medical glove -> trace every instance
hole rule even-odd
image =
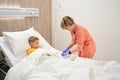
[[[66,48],[61,52],[64,53],[70,49],[68,47]]]
[[[68,55],[69,54],[69,50],[68,50],[65,52],[66,51],[62,52],[61,56],[62,54],[63,57]]]

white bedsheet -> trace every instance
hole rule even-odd
[[[58,56],[60,55],[58,53],[57,57],[53,56],[54,57],[43,56],[40,55],[47,53],[54,53],[50,51],[46,51],[41,49],[40,50],[36,50],[34,53],[29,56],[25,58],[19,63],[11,68],[8,72],[6,76],[5,80],[120,80],[120,63],[116,61],[102,62],[104,61],[97,61],[88,59],[80,58],[76,58],[73,62],[72,60],[68,58],[69,59],[64,59]],[[46,57],[47,57],[48,58],[44,58]]]

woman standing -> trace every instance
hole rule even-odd
[[[74,22],[74,21],[71,17],[67,16],[63,17],[63,18],[61,22],[61,28],[66,30],[70,31],[70,32],[72,36],[72,40],[69,46],[62,51],[62,56],[67,56],[65,55],[71,54],[75,52],[78,52],[78,56],[80,57],[87,58],[93,58],[93,57],[95,53],[96,49],[95,43],[92,37],[87,30],[87,29],[80,25]],[[77,44],[77,48],[76,48],[72,50],[70,48],[74,46],[76,44]]]

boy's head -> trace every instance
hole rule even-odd
[[[32,48],[38,48],[39,46],[39,38],[36,37],[36,36],[32,36],[28,38],[30,39],[28,40],[31,47]]]
[[[61,22],[61,28],[64,29],[70,30],[72,26],[74,23],[74,22],[73,18],[69,17],[70,16],[67,16],[63,17],[63,18]]]

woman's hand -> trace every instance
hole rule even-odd
[[[69,48],[68,47],[63,50],[61,55],[64,56],[68,55],[69,53]]]
[[[69,50],[68,46],[67,48],[65,48],[62,52],[64,53]]]

